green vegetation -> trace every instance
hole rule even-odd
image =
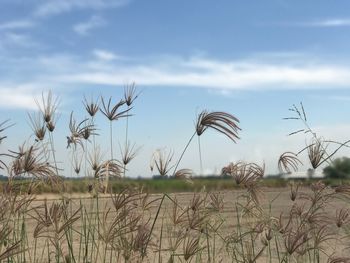
[[[179,180],[175,178],[170,179],[132,179],[126,178],[109,180],[110,187],[108,191],[112,193],[117,193],[127,188],[130,189],[144,189],[144,191],[151,193],[164,193],[187,192],[197,192],[202,190],[211,191],[231,190],[239,188],[231,178],[207,178],[204,177],[192,179],[191,183],[184,180]],[[83,179],[64,179],[64,188],[66,193],[88,193],[90,181]],[[45,184],[40,184],[30,190],[32,194],[56,193],[56,194],[60,193],[60,190]],[[261,181],[261,186],[268,187],[285,187],[288,185],[288,181],[284,179],[277,179],[269,178]],[[23,193],[28,192],[30,181],[25,182],[19,180],[16,184],[20,186]],[[5,180],[0,183],[0,191],[6,186],[7,182]]]
[[[350,179],[350,158],[346,157],[341,157],[343,158],[338,158],[333,161],[331,165],[327,166],[324,170],[324,173],[327,178],[340,179]]]

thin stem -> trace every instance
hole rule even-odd
[[[157,212],[153,221],[151,229],[145,245],[143,250],[143,254],[145,254],[146,251],[152,234],[153,232],[154,227],[159,215],[160,211],[161,208],[165,198],[167,196],[164,192],[158,207]],[[189,140],[186,145],[179,159],[176,164],[174,169],[173,176],[175,175],[176,171],[176,170],[186,151],[191,142],[196,134],[196,132],[194,132],[194,133]]]
[[[203,167],[202,158],[201,149],[200,136],[198,136],[198,145],[199,153],[200,167],[200,175],[202,175],[203,171]]]
[[[84,163],[85,169],[84,178],[87,178],[87,171],[88,163],[87,165],[88,157],[87,155],[88,151],[88,145],[87,140],[85,140],[85,144],[84,155],[84,160],[85,158]]]
[[[129,114],[127,114],[126,117],[126,136],[125,143],[129,142],[128,141],[128,128],[129,124],[128,126],[129,121],[128,123],[129,118]],[[128,105],[128,110],[129,112],[130,108]]]
[[[160,210],[164,201],[164,200],[166,196],[167,195],[163,194],[162,198],[158,207],[156,215],[154,221],[153,221],[151,229],[149,234],[147,238],[146,245],[145,245],[143,250],[142,255],[145,255],[146,253],[147,247],[149,243],[151,236],[153,232],[154,227],[160,212]]]
[[[58,169],[56,160],[55,151],[53,137],[52,133],[50,131],[49,135],[49,138],[51,146],[51,148],[53,156],[54,163],[55,165],[56,173],[57,177],[59,175],[58,173]]]
[[[194,133],[189,140],[185,147],[176,164],[174,169],[173,176],[174,176],[178,167],[178,166],[182,159],[188,147],[196,134],[196,132],[194,132]]]
[[[92,133],[93,140],[93,144],[95,150],[96,146],[95,133]],[[93,126],[94,127],[95,127],[94,124],[95,126],[94,120],[94,116],[91,117],[91,122]]]
[[[113,160],[113,141],[112,136],[113,138],[112,132],[113,132],[112,128],[113,130],[112,125],[112,121],[110,121],[110,146],[111,156],[111,160]]]

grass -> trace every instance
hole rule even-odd
[[[205,189],[208,191],[233,190],[238,188],[231,178],[217,179],[205,179],[207,178],[192,179],[192,183],[189,183],[184,180],[172,179],[130,179],[127,178],[123,179],[113,179],[109,181],[110,189],[111,193],[116,193],[126,188],[141,188],[150,193],[162,193],[191,192],[197,192]],[[65,192],[70,193],[88,193],[89,181],[82,179],[64,179]],[[34,194],[59,193],[59,190],[52,187],[49,185],[41,184],[31,191]],[[267,179],[262,182],[262,186],[271,187],[284,187],[289,183],[283,179]],[[27,189],[25,186],[21,189],[25,192],[29,191],[29,182],[31,181],[26,181]],[[5,180],[0,183],[0,189],[4,189],[7,183]],[[17,183],[22,185],[26,182],[22,181]]]
[[[71,116],[69,125],[70,134],[67,138],[69,153],[72,157],[71,170],[78,174],[82,171],[87,176],[81,179],[69,179],[60,177],[61,171],[56,161],[54,136],[59,100],[50,93],[37,102],[40,112],[29,116],[35,142],[28,141],[22,144],[17,151],[2,152],[0,166],[8,180],[0,182],[0,262],[66,262],[212,262],[324,262],[331,263],[350,262],[349,254],[350,242],[350,181],[324,180],[287,181],[282,179],[265,178],[265,165],[244,162],[230,163],[222,169],[222,177],[192,177],[192,170],[185,168],[179,169],[181,161],[193,139],[197,135],[199,148],[198,157],[202,167],[202,161],[199,137],[208,129],[212,129],[224,135],[233,143],[239,140],[239,119],[229,113],[203,110],[198,116],[194,132],[176,161],[174,152],[157,151],[152,155],[151,170],[161,176],[157,179],[128,179],[125,175],[125,168],[137,154],[137,148],[129,140],[129,120],[138,94],[134,83],[125,88],[124,98],[113,105],[111,97],[107,100],[101,99],[103,109],[99,108],[99,100],[84,100],[84,107],[90,117],[78,122]],[[302,104],[291,109],[294,116],[287,118],[300,121],[306,127],[290,134],[294,135],[302,131],[311,135],[310,143],[298,153],[284,152],[276,163],[282,172],[297,171],[300,164],[299,156],[306,152],[313,170],[325,163],[331,163],[333,155],[348,144],[322,140],[308,125],[305,111]],[[96,139],[98,130],[94,123],[99,109],[110,124],[110,159],[102,159]],[[121,118],[126,118],[124,153],[121,161],[114,158],[114,138],[120,138],[111,124]],[[2,133],[10,126],[6,120],[0,124],[0,143],[8,137]],[[44,193],[57,193],[55,200],[38,199],[35,195]],[[84,193],[84,197],[70,198],[67,193]],[[326,152],[330,143],[335,143],[337,147],[333,152]]]
[[[128,178],[118,179],[113,179],[109,181],[109,193],[117,193],[126,188],[141,188],[150,193],[165,193],[198,192],[202,190],[209,191],[236,190],[240,187],[233,181],[231,177],[222,178],[212,177],[207,178],[203,177],[201,178],[193,178],[191,184],[184,180],[179,180],[175,178],[159,179],[149,179],[145,178],[133,179]],[[320,179],[304,179],[292,180],[270,178],[266,178],[260,181],[260,186],[270,188],[279,188],[288,187],[291,182],[303,184],[305,186],[309,186],[313,183],[317,182]],[[90,182],[85,179],[71,179],[65,178],[63,182],[65,191],[67,193],[88,193]],[[60,193],[59,189],[51,187],[50,185],[44,184],[39,184],[34,190],[33,188],[31,194],[58,194]],[[344,179],[340,180],[334,179],[324,179],[323,182],[327,185],[333,187],[345,184],[350,184],[350,179]],[[23,192],[28,192],[30,185],[30,180],[22,180],[17,182],[17,184],[22,186]],[[3,191],[6,186],[7,182],[5,179],[0,182],[0,191]]]

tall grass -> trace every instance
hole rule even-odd
[[[83,101],[90,118],[78,122],[71,113],[67,142],[72,154],[72,170],[79,175],[84,158],[85,175],[92,174],[88,181],[62,180],[55,153],[53,132],[56,126],[55,112],[59,102],[49,93],[39,104],[40,114],[29,114],[30,122],[36,140],[33,144],[23,143],[17,151],[1,152],[0,168],[9,178],[2,185],[0,197],[0,262],[200,262],[350,262],[349,251],[350,211],[348,207],[350,199],[350,186],[346,184],[329,186],[322,182],[313,180],[307,181],[308,185],[295,182],[277,192],[266,189],[265,165],[241,161],[229,164],[222,168],[222,176],[227,179],[213,180],[192,178],[193,172],[187,168],[179,169],[182,159],[195,136],[200,137],[208,129],[212,129],[224,135],[234,142],[238,140],[239,120],[229,113],[203,111],[198,115],[195,129],[178,158],[174,160],[175,152],[158,150],[152,157],[151,168],[165,179],[155,180],[129,180],[125,178],[126,166],[136,157],[137,149],[129,143],[128,134],[132,105],[137,96],[135,85],[126,87],[124,98],[112,107],[112,97],[107,101],[101,98],[102,106],[101,111],[108,119],[110,126],[110,159],[102,159],[95,141],[97,134],[94,119],[100,108],[97,101]],[[294,106],[291,111],[297,115],[288,119],[301,120],[312,137],[311,143],[298,153],[284,152],[276,162],[282,172],[296,171],[301,163],[299,159],[300,154],[306,152],[312,168],[316,169],[326,162],[332,162],[332,156],[349,142],[336,143],[336,149],[328,154],[326,145],[333,142],[323,140],[313,132],[307,122],[305,110],[301,103],[301,108]],[[126,117],[125,144],[120,161],[115,158],[113,138],[118,138],[113,131],[112,122]],[[6,120],[0,124],[0,143],[7,138],[4,134],[9,126]],[[54,199],[44,198],[34,195],[46,191],[58,193]],[[86,194],[77,198],[69,197],[68,192],[80,192]],[[174,194],[178,190],[189,190],[194,193]],[[202,148],[198,154],[202,164]],[[150,194],[151,190],[161,194]]]

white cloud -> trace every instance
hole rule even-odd
[[[73,26],[73,30],[79,34],[84,36],[89,34],[89,30],[90,31],[99,27],[101,27],[107,24],[107,23],[102,17],[98,16],[92,16],[88,21],[77,24]]]
[[[1,84],[0,87],[1,96],[0,97],[0,108],[19,109],[37,109],[37,107],[34,100],[34,97],[37,96],[37,92],[25,86],[23,87],[16,87],[9,85],[5,85]]]
[[[350,19],[346,18],[335,18],[331,19],[328,19],[313,21],[298,23],[291,24],[293,25],[307,27],[346,27],[350,26]]]
[[[41,45],[35,41],[30,35],[26,34],[9,32],[5,31],[7,32],[0,33],[1,42],[0,43],[0,48],[6,48],[4,47],[11,48],[16,47],[27,48],[36,47]]]
[[[82,10],[86,9],[95,10],[99,10],[109,8],[114,8],[123,6],[130,2],[130,0],[50,0],[46,1],[46,0],[40,2],[34,13],[37,16],[41,16],[41,17],[53,15],[58,15],[58,14],[70,12],[76,10]]]
[[[94,56],[98,59],[101,60],[108,61],[117,60],[115,59],[120,59],[121,57],[117,55],[112,52],[104,50],[97,49],[93,51]]]
[[[23,29],[27,29],[35,26],[35,24],[33,21],[29,20],[13,20],[15,21],[11,21],[4,23],[0,24],[0,30],[6,30]]]
[[[226,61],[195,57],[186,58],[180,57],[137,58],[119,59],[118,55],[110,51],[95,49],[90,57],[82,57],[75,55],[66,54],[20,59],[6,62],[7,66],[2,68],[0,81],[9,83],[12,88],[25,85],[39,89],[44,85],[49,88],[62,87],[69,88],[76,87],[83,87],[87,85],[123,85],[129,81],[134,81],[141,86],[154,86],[193,87],[224,91],[223,95],[235,90],[267,90],[328,89],[339,88],[348,89],[350,85],[350,65],[344,64],[332,64],[320,61],[314,61],[306,56],[302,59],[298,54],[297,63],[292,59],[288,60],[284,58],[279,61],[274,57],[270,62],[266,57],[263,64],[260,59],[249,58],[244,60],[236,60]],[[20,76],[13,78],[14,72],[23,72]],[[13,38],[20,43],[21,38]]]
[[[331,19],[327,20],[316,22],[313,24],[314,26],[327,27],[333,27],[346,26],[350,26],[350,19]]]
[[[310,64],[308,61],[298,65],[290,65],[287,63],[261,63],[257,61],[222,61],[206,59],[178,59],[176,62],[156,61],[150,63],[140,62],[133,64],[123,64],[117,62],[105,68],[100,64],[102,71],[95,67],[91,69],[87,67],[78,71],[61,75],[60,78],[63,82],[67,82],[87,84],[101,84],[112,85],[124,83],[126,79],[132,79],[141,85],[166,86],[185,86],[226,89],[232,90],[239,89],[287,89],[320,88],[340,87],[347,88],[350,83],[350,67],[342,65],[335,65],[323,63]]]

